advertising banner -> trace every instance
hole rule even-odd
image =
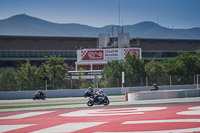
[[[78,62],[83,61],[99,61],[97,60],[105,61],[120,60],[124,60],[126,59],[128,55],[135,55],[141,59],[141,48],[113,48],[109,49],[89,49],[77,50],[77,60]]]
[[[120,59],[120,51],[121,53],[120,49],[105,49],[104,52],[105,50],[105,54],[104,58],[105,56],[104,60],[116,60]]]
[[[82,50],[81,53],[81,60],[103,60],[104,58],[104,51],[102,50],[90,50],[86,51]]]
[[[125,48],[127,49],[124,49],[124,59],[126,59],[128,55],[135,55],[141,59],[141,49],[135,49],[131,48],[133,49],[129,48]]]

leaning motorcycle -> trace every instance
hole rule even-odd
[[[157,87],[153,87],[148,90],[152,91],[158,91],[160,89]]]
[[[45,100],[46,98],[46,97],[45,93],[41,94],[37,93],[35,93],[33,97],[33,100],[40,99]]]
[[[89,97],[89,99],[87,103],[88,106],[98,105],[102,105],[106,106],[109,105],[110,102],[106,94],[104,93],[100,98],[96,96],[95,97],[95,93],[89,93],[91,92],[86,90],[85,94],[84,95],[85,99],[87,97]]]

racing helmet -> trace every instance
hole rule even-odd
[[[101,89],[98,91],[101,93],[103,93],[103,90]]]

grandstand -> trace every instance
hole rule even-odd
[[[62,57],[67,65],[75,67],[75,63],[77,60],[77,50],[88,49],[95,49],[99,48],[99,38],[75,37],[49,37],[45,36],[41,37],[33,36],[0,36],[0,67],[18,67],[20,63],[25,62],[28,58],[32,64],[39,65],[46,60],[45,56],[49,56],[54,55]],[[200,40],[168,39],[158,39],[136,38],[130,38],[130,48],[141,48],[142,52],[142,58],[145,62],[154,58],[157,60],[161,60],[172,57],[175,57],[180,50],[183,50],[187,52],[194,53],[198,49],[200,49]],[[114,44],[113,46],[108,44],[108,46],[102,48],[104,49],[113,47],[114,48],[118,48]],[[118,38],[111,37],[109,42],[114,42]]]

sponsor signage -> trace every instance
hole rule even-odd
[[[80,60],[103,60],[104,58],[104,51],[102,50],[92,50],[84,51],[85,50],[81,51],[81,55],[82,59]]]
[[[104,60],[118,60],[120,57],[120,53],[119,49],[108,49],[104,50],[105,52],[105,56]]]
[[[135,55],[140,58],[141,58],[141,49],[130,49],[126,48],[125,50],[124,48],[124,58],[126,59],[128,55]]]
[[[78,57],[77,61],[95,61],[100,60],[105,61],[118,60],[122,60],[126,59],[128,55],[135,55],[141,59],[141,48],[115,48],[111,49],[89,49],[77,50],[77,59]]]

